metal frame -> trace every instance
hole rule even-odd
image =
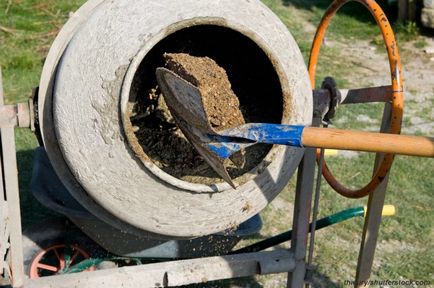
[[[3,171],[2,150],[0,145],[0,167],[1,171],[0,176],[0,187],[2,187],[0,198],[0,242],[0,275],[11,274],[9,273],[10,269],[8,263],[6,260],[7,254],[10,248],[9,243],[9,234],[8,207],[6,199],[6,191],[4,190]],[[4,105],[3,98],[3,93],[2,78],[1,67],[0,70],[0,105]],[[1,140],[1,130],[0,132],[0,142]]]
[[[307,148],[298,170],[296,194],[294,206],[293,233],[290,251],[282,250],[267,252],[260,252],[168,262],[127,267],[83,273],[60,275],[31,280],[25,278],[23,268],[23,255],[18,180],[14,131],[14,127],[32,127],[32,102],[8,106],[4,106],[1,73],[0,69],[0,127],[1,147],[0,160],[1,164],[0,183],[4,193],[0,199],[0,237],[1,242],[0,249],[1,254],[0,263],[1,273],[10,278],[10,284],[14,287],[36,288],[43,287],[74,287],[78,285],[83,288],[93,287],[167,287],[249,276],[288,272],[288,287],[300,288],[304,286],[308,269],[306,260],[308,247],[309,226],[315,175],[316,149],[312,148]],[[359,259],[356,282],[369,279],[375,250],[387,182],[384,182],[383,186],[370,197]],[[325,100],[316,101],[317,105],[322,105],[324,110],[330,107],[325,102],[330,101],[330,97],[321,97]],[[390,113],[386,113],[383,122],[383,130],[389,125],[388,121]],[[390,111],[390,105],[387,103],[385,112]],[[321,90],[317,95],[327,93]],[[382,156],[378,155],[377,163]],[[351,95],[351,92],[344,95]],[[2,261],[7,257],[7,261]]]
[[[306,257],[307,255],[307,243],[309,231],[309,226],[311,211],[315,169],[316,155],[316,149],[312,148],[306,149],[304,157],[299,167],[297,178],[296,194],[294,206],[293,231],[293,236],[291,242],[291,250],[294,254],[296,267],[293,273],[289,273],[287,286],[288,288],[303,287],[305,281],[307,269]]]
[[[366,284],[370,277],[373,264],[376,247],[382,216],[382,210],[384,205],[386,192],[390,173],[387,173],[386,177],[379,187],[372,193],[369,196],[367,212],[364,225],[360,250],[359,255],[357,268],[355,286],[358,287],[366,287]],[[390,103],[386,103],[384,110],[381,129],[381,132],[389,131],[392,106]],[[373,174],[383,159],[383,154],[378,153],[376,157]]]
[[[0,214],[3,216],[1,226],[5,228],[2,234],[1,251],[8,254],[1,255],[2,265],[11,279],[11,283],[13,287],[22,287],[24,278],[22,239],[21,221],[19,195],[18,176],[16,157],[15,137],[14,130],[16,125],[13,121],[18,117],[10,117],[5,119],[0,125],[1,151],[0,159],[1,163],[1,175],[4,177],[1,182],[3,194],[1,206],[2,210]],[[0,105],[4,107],[4,98],[2,80],[2,74],[0,68]],[[2,262],[5,258],[7,262]]]

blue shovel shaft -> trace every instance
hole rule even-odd
[[[231,128],[223,131],[218,134],[208,135],[209,139],[209,143],[206,144],[210,150],[217,154],[220,157],[226,159],[236,152],[244,148],[260,143],[266,144],[285,145],[296,147],[303,147],[302,142],[302,136],[305,126],[297,125],[269,124],[252,123],[233,128]]]

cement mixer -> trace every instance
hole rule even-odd
[[[325,31],[334,14],[347,0],[333,1],[318,30],[308,70],[295,40],[282,22],[261,1],[227,0],[216,1],[130,0],[126,1],[90,0],[74,13],[59,33],[46,58],[38,90],[33,101],[4,109],[8,126],[33,127],[42,146],[36,153],[31,191],[44,205],[65,215],[90,238],[117,256],[178,259],[211,256],[207,258],[125,268],[111,271],[88,272],[85,281],[75,274],[49,277],[32,282],[23,279],[21,261],[13,261],[13,287],[38,287],[78,285],[85,287],[101,287],[109,282],[112,287],[166,287],[257,274],[292,272],[291,287],[302,287],[306,271],[306,245],[308,233],[315,231],[315,223],[309,226],[316,153],[316,149],[277,145],[273,142],[248,146],[220,174],[199,147],[182,127],[190,118],[173,116],[186,107],[169,103],[155,72],[166,65],[164,55],[182,53],[210,59],[228,75],[227,85],[234,93],[245,123],[267,123],[271,125],[319,126],[331,119],[339,104],[385,102],[387,107],[383,132],[399,134],[402,117],[403,91],[402,71],[396,43],[388,21],[375,1],[359,0],[374,16],[379,24],[388,48],[392,77],[390,86],[340,91],[331,77],[325,80],[320,90],[314,88],[316,63]],[[228,254],[240,237],[257,233],[261,227],[259,213],[281,192],[298,168],[298,174],[291,251],[256,252],[269,246],[247,250],[252,254],[211,257]],[[382,194],[375,192],[387,178],[395,149],[372,147],[370,151],[380,152],[377,172],[367,186],[354,192],[337,183],[323,162],[323,152],[318,154],[319,170],[340,194],[353,198]],[[432,157],[434,143],[428,138],[412,139],[419,142],[428,157]],[[381,216],[384,199],[375,202],[377,207],[364,212],[376,214],[367,218],[373,221]],[[14,245],[22,234],[16,230],[9,239],[14,251],[19,251]],[[206,120],[209,125],[223,126],[227,125],[217,118]],[[87,259],[81,271],[93,270],[94,264]],[[223,112],[227,103],[220,101],[215,108]],[[19,226],[19,212],[9,217]],[[241,141],[239,135],[231,135],[231,142]],[[11,257],[22,261],[20,251]],[[311,144],[310,147],[332,147],[328,145]],[[17,190],[10,190],[12,203]],[[55,271],[53,275],[65,272],[64,267]],[[36,278],[41,267],[35,263]],[[211,270],[201,267],[210,262]],[[360,209],[352,214],[364,215]],[[178,100],[179,92],[171,97]],[[218,82],[209,86],[220,87]]]
[[[292,36],[278,18],[264,5],[257,1],[246,3],[242,1],[185,1],[181,2],[141,1],[117,2],[89,1],[77,12],[64,27],[55,41],[45,63],[40,85],[38,104],[39,123],[43,144],[56,173],[73,197],[90,212],[108,224],[122,231],[159,238],[164,237],[186,238],[207,235],[233,228],[255,215],[277,196],[294,172],[302,156],[302,151],[283,147],[266,147],[250,154],[259,154],[244,171],[235,171],[241,184],[236,190],[220,180],[202,176],[196,171],[189,171],[190,182],[174,172],[167,173],[158,160],[168,150],[151,150],[150,145],[143,144],[133,131],[131,105],[144,105],[150,90],[156,87],[155,69],[162,65],[162,53],[188,51],[196,55],[207,55],[224,65],[227,71],[233,75],[247,75],[233,84],[246,106],[247,113],[257,121],[280,123],[309,123],[313,106],[308,76],[302,56]],[[182,142],[171,142],[176,153],[182,154],[183,150],[176,151]],[[146,138],[158,132],[158,127],[153,130],[148,128]],[[176,165],[178,158],[174,156],[165,166]]]

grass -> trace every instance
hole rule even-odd
[[[414,279],[434,281],[434,245],[433,208],[432,192],[434,185],[434,166],[432,160],[398,156],[392,171],[386,202],[397,207],[397,215],[383,220],[373,274],[373,279]],[[26,100],[33,87],[37,86],[44,58],[55,35],[67,18],[70,12],[78,8],[85,0],[16,0],[0,2],[0,26],[7,29],[0,29],[0,65],[3,69],[6,99],[8,103]],[[315,262],[316,268],[315,279],[317,287],[343,287],[343,280],[353,280],[363,222],[362,219],[354,219],[318,232]],[[314,30],[330,1],[298,1],[263,0],[282,20],[288,27],[296,39],[307,61]],[[32,150],[37,146],[35,138],[31,132],[17,129],[17,141],[23,220],[26,227],[54,214],[49,212],[33,199],[27,188],[31,174]],[[337,16],[329,30],[328,39],[337,42],[372,41],[378,38],[378,29],[368,13],[356,3],[347,7]],[[359,157],[352,159],[333,157],[328,159],[331,169],[347,185],[358,187],[367,182],[372,171],[373,154],[362,153]],[[382,106],[367,104],[341,108],[336,118],[336,127],[358,129],[377,128],[381,118]],[[337,79],[339,86],[353,83],[355,73],[350,73],[349,66],[338,47],[326,46],[322,51],[318,72],[317,85],[325,76],[332,75]],[[291,228],[291,214],[286,210],[270,204],[262,213],[265,223],[262,234],[245,241],[249,243],[270,235],[278,233]],[[320,217],[351,207],[365,204],[367,199],[351,200],[339,196],[327,185],[323,183],[320,208]],[[426,43],[413,24],[406,24],[397,30],[400,41],[414,41],[414,47],[424,47]],[[254,287],[280,287],[269,283],[283,283],[283,277],[274,275],[241,281],[239,285]],[[286,208],[293,202],[295,182],[294,177],[279,197]],[[429,120],[431,107],[420,108],[417,103],[409,103],[408,108],[416,112],[419,117]],[[377,122],[367,126],[356,119],[360,115],[365,115]],[[410,124],[408,116],[403,124]]]
[[[74,10],[84,1],[41,1],[27,0],[25,1],[2,1],[0,4],[0,25],[11,30],[11,33],[0,33],[0,42],[2,49],[0,49],[0,64],[3,70],[5,87],[5,95],[7,101],[22,101],[28,98],[30,92],[33,87],[37,86],[44,58],[56,33],[67,19],[70,11]]]

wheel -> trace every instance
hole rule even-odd
[[[404,103],[403,94],[403,83],[401,62],[394,33],[388,20],[380,6],[374,0],[335,0],[330,6],[322,19],[315,36],[311,52],[309,64],[309,72],[312,88],[315,89],[315,84],[316,68],[319,54],[325,35],[327,29],[333,17],[340,8],[347,3],[352,1],[359,2],[369,10],[374,17],[381,30],[387,50],[389,59],[392,84],[392,91],[391,103],[392,107],[390,123],[390,129],[386,132],[394,134],[400,134]],[[386,176],[390,169],[394,159],[394,154],[385,154],[381,161],[370,182],[362,188],[355,190],[350,189],[341,184],[333,175],[324,160],[323,165],[323,175],[332,188],[340,194],[349,198],[359,198],[367,196],[379,186]]]
[[[35,279],[46,276],[51,276],[56,274],[60,271],[81,262],[82,260],[90,259],[90,255],[84,249],[77,245],[71,245],[69,249],[71,253],[68,261],[66,255],[67,246],[64,244],[58,244],[56,245],[51,245],[47,247],[41,247],[41,251],[36,255],[30,263],[29,276],[31,279]],[[94,265],[85,271],[91,271],[95,270]]]
[[[41,277],[54,275],[61,270],[68,266],[71,266],[91,257],[98,257],[106,252],[85,235],[77,228],[68,223],[71,227],[66,228],[64,224],[68,221],[64,219],[56,219],[51,221],[45,222],[43,227],[36,225],[23,231],[23,245],[24,267],[25,275],[32,279]],[[67,251],[66,240],[71,244],[67,247],[72,251]],[[85,271],[91,271],[96,269],[96,267],[91,267]],[[67,262],[66,251],[70,256],[70,260]]]

